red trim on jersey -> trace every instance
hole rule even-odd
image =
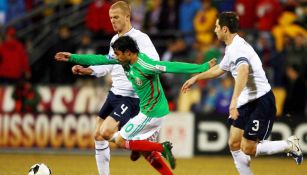
[[[139,71],[140,74],[146,78],[150,80],[151,78],[151,76],[147,75],[144,74],[141,70],[136,67],[135,67],[137,71]]]
[[[160,90],[158,81],[159,81],[159,80],[156,82],[158,93],[158,94],[155,99],[155,101],[151,107],[148,111],[148,112],[152,110],[157,103],[158,102],[158,98],[160,95]]]
[[[149,105],[153,98],[154,92],[154,87],[152,79],[149,79],[150,81],[151,92],[150,93],[150,97],[147,103],[144,107],[144,110],[146,106]]]

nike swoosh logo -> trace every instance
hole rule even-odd
[[[257,135],[257,133],[252,133],[248,132],[248,135]]]
[[[122,117],[120,115],[115,112],[114,111],[114,115],[119,116],[117,117]]]

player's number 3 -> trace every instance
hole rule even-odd
[[[258,131],[259,129],[259,120],[253,120],[254,127],[252,127],[253,132],[254,131]]]

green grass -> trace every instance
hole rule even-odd
[[[29,169],[34,163],[45,162],[51,169],[53,175],[97,175],[96,165],[94,155],[67,155],[35,154],[22,154],[0,153],[0,175],[27,175]],[[202,157],[196,157],[192,159],[177,159],[177,167],[173,174],[180,175],[233,175],[237,174],[236,170],[233,164],[232,158],[229,156],[220,157],[216,156],[206,156]],[[284,157],[276,157],[274,158],[267,157],[263,158],[257,158],[252,161],[252,168],[254,172],[254,175],[302,175],[307,173],[307,165],[303,164],[304,165],[297,166],[292,158]],[[142,158],[136,162],[130,161],[128,156],[111,156],[111,175],[158,175],[158,173]]]

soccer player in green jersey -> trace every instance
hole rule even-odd
[[[161,152],[164,157],[166,157],[173,169],[175,168],[175,160],[171,152],[171,142],[157,143],[149,141],[150,137],[155,137],[159,132],[164,115],[165,117],[169,112],[168,104],[159,78],[159,73],[197,73],[206,71],[215,64],[215,60],[202,64],[193,64],[178,62],[172,62],[156,61],[150,58],[145,53],[140,53],[136,43],[130,36],[121,36],[112,45],[117,59],[110,58],[108,55],[83,55],[73,54],[66,52],[60,52],[55,55],[55,59],[59,61],[68,61],[80,64],[87,65],[116,64],[120,64],[122,65],[129,80],[140,99],[140,113],[123,126],[118,137],[116,139],[116,143],[119,147],[129,149],[133,151],[148,152],[156,151]]]

